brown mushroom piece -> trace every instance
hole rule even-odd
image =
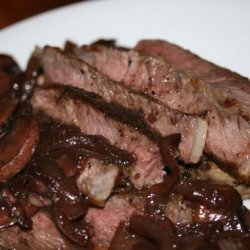
[[[14,111],[16,107],[18,102],[16,97],[15,97],[13,93],[10,92],[3,96],[0,96],[0,132],[1,130],[1,126],[7,123],[9,119]]]
[[[11,90],[12,86],[12,82],[10,76],[6,73],[4,71],[0,70],[0,95],[1,95]]]
[[[16,107],[18,102],[14,92],[12,90],[12,81],[11,76],[7,74],[7,73],[0,69],[0,131],[2,125],[6,124],[14,111]]]
[[[17,79],[20,76],[21,72],[21,71],[18,65],[12,57],[8,55],[4,54],[0,54],[0,70],[1,70],[8,74],[11,78],[13,80]]]
[[[24,168],[30,160],[34,152],[39,139],[39,129],[37,121],[33,118],[29,116],[19,116],[15,121],[13,126],[9,132],[0,140],[0,182],[4,182],[8,180],[24,169]]]

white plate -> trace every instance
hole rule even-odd
[[[22,67],[25,67],[27,60],[35,45],[41,46],[47,44],[61,46],[67,38],[80,43],[88,43],[100,38],[116,38],[120,44],[127,46],[133,46],[139,39],[146,38],[157,38],[166,39],[189,49],[205,58],[210,60],[218,64],[229,68],[245,76],[250,77],[250,65],[249,61],[250,53],[250,1],[246,0],[130,0],[101,0],[86,2],[75,4],[45,13],[26,20],[14,25],[0,31],[0,53],[10,53],[16,58]],[[247,205],[250,207],[250,201]]]
[[[245,0],[133,0],[101,0],[97,1],[89,1],[76,4],[43,14],[26,20],[1,31],[0,32],[0,52],[5,52],[13,54],[23,66],[35,45],[42,45],[46,44],[57,45],[62,45],[66,39],[71,39],[77,42],[83,43],[87,43],[101,37],[110,38],[115,38],[124,45],[134,45],[139,39],[146,38],[163,38],[181,45],[218,64],[225,66],[246,76],[250,77],[250,66],[249,62],[250,52],[250,1]]]

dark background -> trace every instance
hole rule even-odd
[[[45,11],[51,9],[61,6],[66,5],[71,3],[80,2],[80,0],[0,0],[0,29],[26,18]]]

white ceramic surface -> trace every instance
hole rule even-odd
[[[168,40],[189,49],[203,57],[223,66],[227,67],[245,76],[250,77],[250,1],[246,0],[132,0],[99,0],[97,1],[89,1],[75,4],[48,12],[25,20],[0,31],[0,53],[9,53],[14,56],[23,68],[25,67],[28,57],[36,45],[41,46],[46,44],[61,46],[67,38],[79,43],[88,43],[100,38],[116,38],[121,45],[132,46],[140,39],[147,38],[159,38]],[[250,208],[250,201],[246,201],[249,208]]]

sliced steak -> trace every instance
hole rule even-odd
[[[123,81],[125,85],[130,86],[134,89],[140,90],[146,92],[169,106],[187,113],[203,112],[209,110],[210,102],[214,102],[223,108],[230,108],[230,112],[238,113],[240,112],[249,119],[250,101],[250,84],[248,79],[237,74],[208,62],[189,52],[164,41],[154,40],[143,40],[136,45],[135,50],[128,51],[98,44],[90,46],[76,47],[71,51],[76,55],[113,79],[119,81]],[[165,93],[166,88],[169,88],[169,93]],[[191,102],[193,106],[184,105]],[[154,88],[160,88],[155,92]],[[167,68],[170,73],[167,74]]]
[[[22,73],[20,69],[14,59],[7,55],[1,54],[0,55],[0,135],[3,130],[4,132],[4,126],[9,123],[8,122],[17,107],[19,101],[17,95],[18,90],[19,86],[19,79]]]
[[[39,130],[37,121],[33,117],[25,116],[21,116],[16,119],[12,128],[0,141],[0,182],[5,182],[12,178],[24,169],[28,163],[31,159],[33,155],[39,140]]]
[[[157,55],[162,57],[168,62],[175,68],[197,78],[201,78],[207,82],[215,82],[227,84],[234,83],[245,84],[249,84],[249,79],[227,69],[214,64],[196,55],[189,51],[169,42],[161,40],[140,40],[134,49],[141,52],[153,56]],[[249,92],[249,86],[246,85],[247,94]]]
[[[226,168],[230,172],[241,178],[241,179],[247,183],[250,183],[250,123],[241,116],[233,115],[227,112],[221,112],[213,105],[210,111],[209,110],[208,117],[209,125],[206,143],[205,147],[207,152],[215,156]]]
[[[200,114],[206,112],[209,108],[209,103],[197,89],[202,91],[203,83],[182,74],[174,70],[171,65],[166,63],[161,57],[142,55],[133,50],[125,50],[96,44],[96,45],[79,47],[74,49],[73,51],[77,57],[85,61],[96,68],[101,72],[107,75],[113,80],[120,82],[134,90],[145,93],[155,99],[176,110],[179,110],[185,113],[196,114]]]
[[[152,141],[135,129],[117,120],[111,118],[95,107],[96,100],[92,100],[85,92],[74,89],[61,86],[45,88],[37,88],[34,92],[31,102],[34,110],[43,112],[48,115],[61,122],[79,127],[82,133],[94,135],[100,135],[108,139],[112,145],[114,145],[134,154],[137,160],[132,169],[130,175],[131,180],[135,186],[140,187],[144,185],[151,185],[155,183],[161,182],[164,174],[162,162],[157,144]],[[105,107],[102,103],[98,106]]]
[[[103,247],[109,247],[110,244],[121,221],[128,222],[132,214],[136,212],[137,210],[129,204],[128,199],[124,196],[118,197],[114,196],[108,201],[106,205],[103,209],[95,208],[90,208],[86,216],[86,220],[94,227],[95,235],[93,239],[94,244]]]
[[[144,40],[137,43],[136,50],[151,55],[160,55],[164,60],[172,65],[176,69],[195,78],[202,80],[208,93],[210,92],[217,105],[210,109],[208,116],[209,126],[206,146],[208,151],[216,151],[215,155],[218,155],[221,160],[224,156],[228,163],[232,162],[238,165],[236,158],[243,158],[243,162],[240,162],[239,174],[243,176],[249,176],[250,172],[249,156],[250,148],[250,137],[249,130],[250,126],[249,122],[250,118],[250,83],[248,79],[226,69],[211,63],[188,51],[168,42],[159,40]],[[218,137],[219,133],[224,135],[219,141]]]
[[[63,238],[48,214],[44,212],[40,212],[35,214],[32,219],[33,223],[33,227],[32,231],[26,232],[22,230],[17,226],[6,228],[2,231],[0,231],[0,246],[6,247],[8,249],[21,249],[25,250],[32,249],[40,250],[49,249],[49,250],[56,249],[74,249],[71,243]]]
[[[189,51],[182,48],[176,45],[170,43],[166,41],[158,40],[141,40],[137,45],[135,49],[145,54],[153,56],[158,55],[162,57],[167,63],[169,63],[177,70],[192,77],[203,80],[207,84],[213,88],[215,92],[219,91],[220,95],[220,104],[224,105],[227,107],[235,106],[236,111],[241,112],[250,119],[250,84],[249,79],[229,70],[216,65],[203,59]]]
[[[3,127],[3,125],[7,124],[17,105],[17,99],[14,95],[13,93],[9,92],[10,93],[0,95],[0,133],[1,131],[1,127]]]
[[[101,45],[94,45],[87,47],[75,48],[73,52],[79,57],[113,79],[122,81],[125,85],[137,90],[148,92],[147,88],[152,89],[158,86],[158,92],[155,91],[153,96],[163,103],[167,100],[169,105],[173,108],[179,109],[185,112],[195,113],[197,107],[201,113],[206,110],[206,116],[209,123],[205,146],[205,152],[215,157],[218,161],[224,165],[226,170],[232,173],[247,183],[249,183],[250,171],[250,164],[249,160],[250,154],[250,126],[243,113],[236,106],[226,107],[225,101],[227,102],[219,89],[213,88],[211,84],[207,84],[201,79],[189,78],[170,67],[161,57],[142,55],[135,51],[128,51],[107,46]],[[175,72],[178,77],[172,78],[172,82],[165,79],[166,74],[162,73],[168,66],[171,73]],[[189,106],[176,105],[178,102],[185,103],[187,98],[196,108]],[[167,85],[171,90],[169,95],[165,95],[164,89]],[[189,90],[195,87],[194,92]],[[171,83],[176,82],[176,87]],[[176,102],[171,98],[176,97]],[[199,98],[196,98],[198,94]]]
[[[182,133],[182,141],[179,147],[181,159],[187,162],[195,163],[198,162],[203,151],[207,129],[207,122],[203,119],[189,116],[176,111],[163,105],[159,104],[146,96],[129,89],[107,78],[85,63],[71,56],[68,56],[58,49],[47,47],[41,52],[41,60],[45,75],[50,81],[72,86],[83,89],[87,91],[93,92],[103,97],[108,103],[117,103],[130,110],[127,121],[130,122],[136,119],[137,123],[132,125],[140,128],[139,120],[141,120],[141,124],[145,124],[151,129],[162,136],[166,136],[173,133]],[[134,114],[135,119],[130,119],[131,114]],[[141,125],[142,126],[145,133],[145,125]],[[121,113],[125,113],[123,109]]]

